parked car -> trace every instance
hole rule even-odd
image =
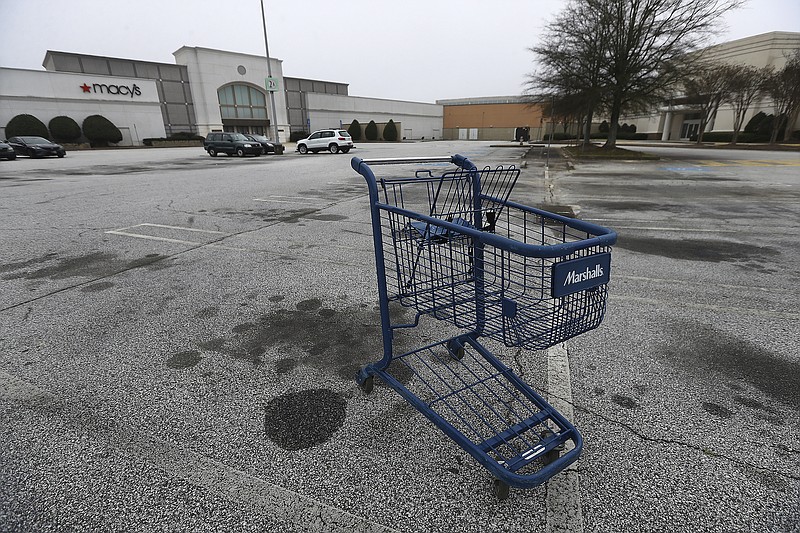
[[[284,147],[281,143],[271,140],[264,135],[254,134],[244,134],[247,138],[255,142],[259,142],[262,147],[262,154],[274,153],[279,155],[284,153]]]
[[[327,150],[334,154],[339,152],[346,153],[354,147],[352,139],[349,133],[345,130],[329,129],[315,131],[307,138],[298,141],[296,150],[301,154],[305,154],[310,151],[316,153],[323,150]]]
[[[16,154],[13,148],[6,142],[0,140],[0,159],[12,160],[16,159]]]
[[[24,155],[33,158],[38,158],[55,155],[60,158],[66,156],[66,151],[62,146],[42,137],[34,136],[18,136],[11,138],[7,141],[17,155]]]
[[[204,148],[211,157],[216,157],[218,153],[225,153],[229,156],[235,155],[242,157],[248,154],[259,156],[262,152],[262,147],[260,143],[248,139],[244,134],[231,132],[212,132],[207,135],[204,141]]]

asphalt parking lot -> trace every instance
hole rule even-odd
[[[636,146],[662,158],[654,161],[579,162],[553,158],[546,174],[540,150],[492,147],[488,142],[438,142],[362,146],[350,153],[210,159],[200,148],[73,152],[63,159],[0,161],[0,531],[800,531],[800,292],[795,281],[800,275],[800,154]],[[512,200],[573,214],[616,230],[607,316],[600,328],[568,341],[562,351],[523,352],[494,347],[527,381],[569,414],[586,439],[583,453],[575,467],[537,490],[514,490],[504,502],[493,498],[490,475],[385,385],[364,396],[351,378],[358,367],[379,357],[381,346],[368,202],[364,180],[350,168],[350,158],[451,155],[465,154],[479,165],[525,164]],[[404,342],[423,344],[436,335],[436,324],[425,324]],[[569,364],[570,372],[557,371],[555,359]]]

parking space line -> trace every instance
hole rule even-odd
[[[579,487],[579,474],[575,462],[561,472],[548,480],[546,487],[546,531],[550,533],[563,532],[582,533],[584,527]],[[548,379],[548,402],[567,419],[574,423],[574,412],[572,404],[570,369],[567,348],[564,342],[547,349]],[[575,448],[572,441],[566,441],[564,454]]]
[[[150,223],[142,223],[137,225],[130,228],[123,228],[125,229],[129,229],[140,226],[156,227],[161,228],[171,229],[185,231],[193,232],[214,234],[225,235],[225,232],[192,228],[174,226],[158,224]]]
[[[118,230],[105,231],[106,234],[117,235],[143,239],[187,245],[194,246],[203,244],[202,242],[194,241],[190,241],[145,235],[125,232]]]

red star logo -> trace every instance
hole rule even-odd
[[[84,84],[80,86],[83,90],[84,93],[89,93],[91,89],[91,87],[84,83]]]

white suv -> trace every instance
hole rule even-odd
[[[346,130],[328,129],[315,131],[307,138],[298,141],[296,150],[301,154],[305,154],[309,152],[317,153],[323,150],[327,150],[334,154],[339,152],[346,153],[354,146],[350,135]]]

